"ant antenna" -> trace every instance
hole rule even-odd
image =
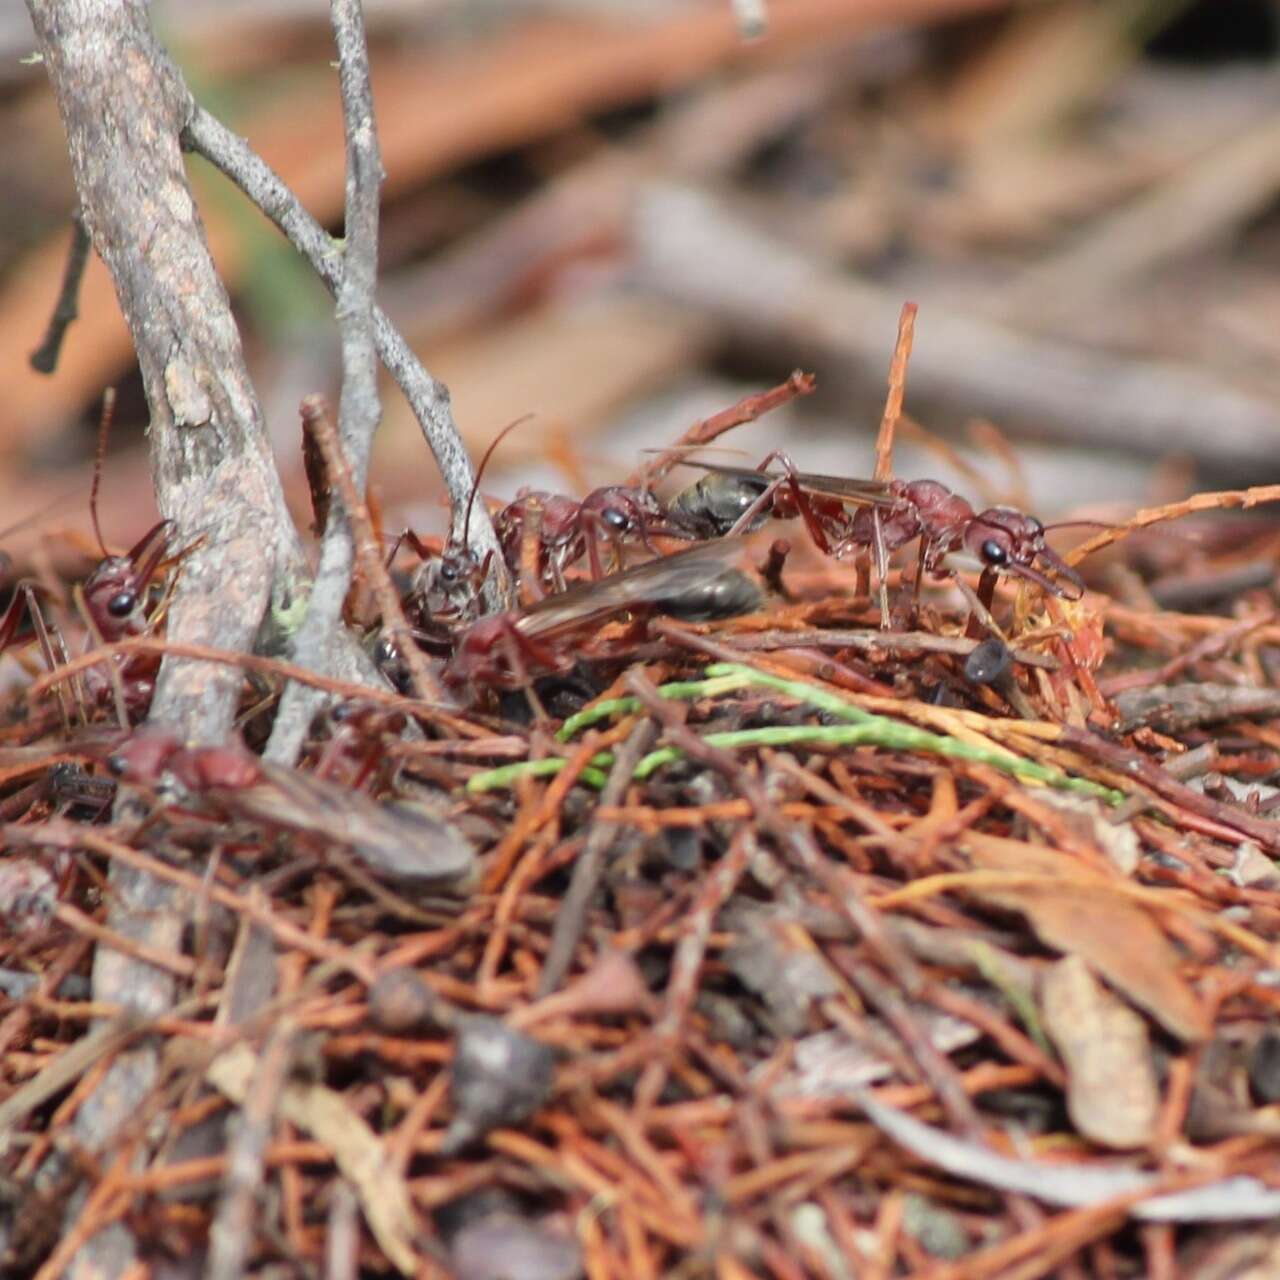
[[[464,547],[469,545],[469,523],[471,513],[485,468],[499,443],[513,430],[533,417],[533,413],[526,413],[503,428],[488,446],[480,461],[464,513],[462,540]]]
[[[103,464],[105,456],[107,440],[116,402],[116,392],[114,387],[107,387],[104,392],[99,427],[94,470],[90,494],[90,510],[93,528],[104,559],[109,555],[102,536],[98,516],[97,501]]]
[[[1045,532],[1056,529],[1074,527],[1081,527],[1110,530],[1122,527],[1117,523],[1091,519],[1073,519],[1050,523],[1044,526]]]

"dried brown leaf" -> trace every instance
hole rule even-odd
[[[970,832],[962,844],[977,866],[992,870],[1050,875],[1061,882],[1053,885],[1015,885],[978,891],[979,897],[1025,915],[1041,942],[1057,951],[1078,954],[1113,985],[1179,1039],[1192,1044],[1207,1039],[1212,1029],[1207,1011],[1178,971],[1181,958],[1144,905],[1116,891],[1124,886],[1090,871],[1070,856],[1022,842]]]
[[[384,1144],[336,1091],[321,1086],[291,1083],[281,1091],[278,1108],[280,1115],[306,1132],[330,1151],[339,1170],[356,1189],[370,1230],[387,1258],[405,1275],[415,1275],[420,1265],[412,1242],[418,1231],[406,1182],[391,1167]],[[257,1068],[257,1057],[247,1045],[241,1044],[216,1057],[205,1073],[211,1084],[237,1104],[244,1103]]]
[[[1123,1150],[1146,1145],[1153,1138],[1161,1104],[1145,1021],[1098,983],[1081,957],[1071,954],[1050,968],[1041,984],[1041,1009],[1044,1026],[1063,1058],[1068,1070],[1067,1109],[1079,1133],[1101,1145]]]

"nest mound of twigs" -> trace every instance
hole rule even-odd
[[[965,636],[969,613],[948,595],[925,600],[911,631],[885,631],[846,567],[827,560],[786,578],[790,602],[723,623],[656,622],[629,659],[612,658],[602,691],[542,690],[551,721],[457,709],[371,692],[315,723],[299,770],[273,770],[246,751],[171,747],[138,816],[112,799],[119,734],[57,728],[48,691],[103,650],[21,690],[5,728],[3,1012],[3,1263],[8,1275],[58,1276],[84,1242],[125,1223],[151,1275],[189,1274],[235,1235],[254,1275],[384,1273],[480,1278],[694,1276],[1174,1276],[1175,1241],[1201,1277],[1273,1273],[1280,1243],[1265,1223],[1280,1211],[1276,1156],[1280,1040],[1275,1031],[1280,825],[1271,815],[1279,742],[1269,725],[1280,633],[1265,595],[1236,594],[1229,613],[1127,608],[1093,593],[1074,603],[1006,584],[994,606],[1009,646]],[[86,978],[95,949],[99,966],[123,954],[163,975],[171,1006],[157,1016],[92,1003]],[[112,894],[148,894],[156,930],[124,938],[102,923]],[[82,1138],[98,1107],[132,1112],[114,1147],[91,1157]],[[245,724],[269,707],[273,664],[246,658]],[[412,873],[458,837],[475,856],[447,873]],[[1202,556],[1198,580],[1211,585],[1242,553]],[[1203,496],[1185,509],[1251,504],[1258,493]],[[83,1208],[61,1236],[64,1207],[76,1196]]]

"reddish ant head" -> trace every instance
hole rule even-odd
[[[152,528],[124,555],[105,557],[85,580],[83,587],[86,604],[94,624],[104,640],[108,642],[143,633],[146,625],[145,608],[147,589],[165,556],[173,526],[172,521],[161,521]]]
[[[143,726],[116,743],[105,762],[109,772],[122,781],[151,786],[157,783],[171,760],[182,748],[181,741],[161,725]]]
[[[985,568],[1019,576],[1062,598],[1078,601],[1084,593],[1084,583],[1076,572],[1045,541],[1045,528],[1038,519],[1012,508],[996,507],[983,511],[972,519],[965,531],[963,541],[966,550],[977,557]],[[1034,566],[1038,559],[1066,582],[1055,581]]]
[[[581,504],[583,512],[598,522],[608,534],[620,541],[632,537],[639,537],[647,547],[649,532],[680,534],[684,532],[671,527],[664,510],[650,491],[617,486],[608,486],[596,490],[586,496]]]

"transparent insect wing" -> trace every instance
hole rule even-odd
[[[709,576],[732,566],[743,552],[742,539],[732,538],[708,543],[640,565],[603,579],[573,587],[533,606],[518,617],[514,625],[526,635],[543,635],[585,624],[594,618],[635,608],[663,608],[704,586]]]

